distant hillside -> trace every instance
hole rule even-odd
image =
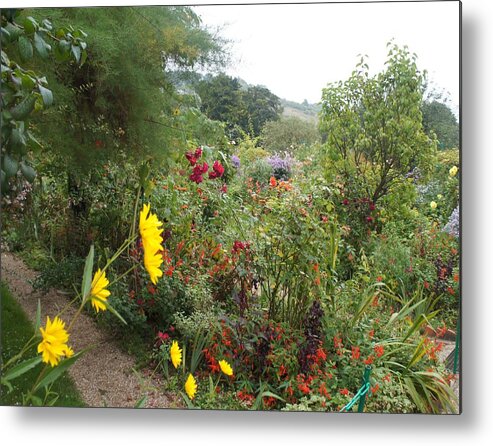
[[[311,104],[306,101],[299,103],[292,101],[281,99],[281,104],[284,108],[283,112],[283,116],[290,117],[296,117],[303,120],[307,121],[316,122],[318,121],[318,114],[321,108],[320,104]]]

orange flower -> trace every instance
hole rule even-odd
[[[275,187],[277,186],[277,182],[276,178],[272,176],[273,177],[270,177],[269,183],[271,187]]]

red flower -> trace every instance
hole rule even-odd
[[[318,390],[320,394],[321,395],[325,397],[330,398],[330,396],[326,388],[326,384],[324,383],[322,383],[319,388]]]
[[[209,174],[209,178],[212,179],[218,178],[223,176],[225,170],[221,163],[219,161],[215,161],[213,165],[213,172],[210,172]]]
[[[344,199],[342,203],[344,203],[342,204],[346,206],[349,205],[349,200],[348,199]]]
[[[228,193],[227,192],[228,189],[226,184],[222,184],[224,185],[220,188],[220,192],[224,193]]]
[[[335,348],[338,349],[336,348],[342,347],[342,339],[337,336],[334,336],[334,348]]]
[[[285,366],[284,365],[280,365],[279,370],[279,377],[281,377],[287,374],[287,371]]]
[[[374,329],[371,329],[369,332],[369,337],[371,340],[374,336]]]
[[[382,276],[377,276],[376,280],[378,281],[376,282],[382,282],[383,280]]]
[[[369,205],[369,209],[372,211],[375,210],[375,205],[374,203],[370,203]]]
[[[424,287],[427,289],[429,289],[430,285],[427,281],[424,281]]]
[[[378,391],[379,387],[379,386],[378,382],[375,386],[371,387],[371,391],[373,395],[374,394]]]
[[[196,162],[197,162],[197,158],[196,158],[194,153],[190,152],[187,152],[185,155],[185,156],[189,162],[191,166],[195,166]]]
[[[372,222],[373,221],[373,217],[369,216],[367,217],[366,218],[367,223],[368,222]]]
[[[365,358],[364,362],[367,366],[368,365],[372,364],[374,359],[373,355],[370,355],[366,360]]]
[[[158,337],[162,342],[166,342],[170,337],[167,333],[164,333],[160,331],[158,333]]]
[[[318,348],[316,352],[316,357],[321,360],[324,361],[327,359],[327,356],[323,348]]]
[[[193,171],[189,178],[192,181],[198,184],[202,182],[203,180],[203,176],[201,176],[207,172],[209,167],[207,163],[205,161],[202,165],[198,164],[194,166]]]
[[[103,142],[101,140],[97,139],[96,141],[95,139],[95,145],[98,149],[99,148],[103,147]]]
[[[272,176],[273,177],[270,177],[269,183],[271,187],[275,187],[277,186],[277,182],[276,178]]]
[[[349,395],[349,390],[346,388],[342,388],[344,389],[340,389],[339,391],[341,395],[345,396]]]
[[[201,157],[202,153],[202,150],[199,146],[198,148],[196,148],[195,152],[187,152],[185,155],[191,166],[195,166],[197,162],[197,160]]]
[[[352,359],[356,360],[360,358],[360,348],[356,346],[357,347],[353,346],[352,349]]]
[[[305,394],[309,394],[310,393],[310,389],[308,385],[304,382],[302,382],[298,384],[298,389]]]
[[[235,253],[239,253],[239,252],[248,248],[249,248],[249,243],[247,242],[243,242],[236,240],[235,242],[234,240],[232,251]]]
[[[377,357],[381,357],[384,353],[384,347],[382,345],[378,345],[374,347],[374,350],[377,356]]]

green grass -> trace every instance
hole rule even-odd
[[[2,364],[19,351],[32,336],[34,332],[33,326],[20,306],[14,298],[4,283],[0,283],[1,301],[1,331],[0,336],[1,346]],[[30,390],[44,365],[42,363],[33,369],[12,381],[13,390],[10,393],[5,386],[0,386],[0,405],[22,405],[22,394]],[[64,373],[52,386],[51,391],[59,395],[57,400],[54,405],[59,406],[81,407],[85,405],[71,378]],[[27,359],[36,355],[36,347],[27,353],[23,359]],[[37,396],[44,397],[44,390]]]

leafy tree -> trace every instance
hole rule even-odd
[[[432,138],[435,134],[438,141],[438,147],[441,149],[457,148],[459,144],[459,126],[456,117],[447,105],[436,100],[429,101],[424,101],[422,105],[423,125],[425,132]]]
[[[287,151],[293,153],[299,147],[313,144],[319,140],[319,135],[314,123],[310,122],[294,117],[286,117],[276,121],[269,121],[264,126],[261,133],[262,144],[265,149],[271,152]]]
[[[112,8],[61,8],[42,11],[56,18],[61,23],[76,23],[88,32],[89,58],[82,70],[76,71],[69,67],[49,73],[54,83],[59,89],[60,107],[42,123],[48,136],[46,142],[57,148],[74,171],[87,171],[92,166],[121,151],[138,162],[153,158],[157,162],[156,167],[176,155],[167,148],[184,147],[190,135],[179,122],[186,110],[193,106],[176,86],[177,73],[185,73],[200,67],[205,68],[222,62],[222,41],[211,34],[201,26],[200,19],[189,7],[116,7]],[[62,109],[68,111],[69,120],[61,118]]]
[[[321,130],[327,133],[327,163],[335,163],[336,169],[348,182],[357,182],[360,194],[375,203],[407,179],[405,177],[417,167],[423,176],[431,170],[436,149],[436,141],[432,140],[424,131],[421,111],[424,81],[424,74],[416,67],[416,55],[411,55],[405,46],[402,50],[393,44],[389,51],[385,70],[374,76],[370,76],[368,66],[363,57],[348,80],[331,84],[323,90],[321,120]]]
[[[280,99],[266,88],[261,86],[243,86],[240,79],[220,74],[214,77],[201,80],[196,86],[196,90],[201,99],[201,109],[209,118],[224,122],[232,138],[239,138],[242,131],[258,137],[265,122],[279,119],[282,109]]]
[[[85,39],[87,35],[82,30],[73,28],[70,24],[54,29],[52,22],[45,18],[37,20],[31,16],[20,17],[20,10],[12,9],[2,9],[0,17],[1,51],[1,125],[1,192],[7,192],[9,179],[15,177],[19,169],[26,180],[33,183],[36,173],[30,162],[29,151],[38,149],[40,145],[30,128],[29,121],[32,116],[51,106],[54,99],[46,77],[35,70],[35,59],[41,59],[68,63],[72,60],[76,71],[83,64],[87,56]]]
[[[243,130],[252,132],[255,137],[259,135],[262,128],[266,122],[279,120],[282,109],[280,99],[266,88],[261,86],[248,87],[248,90],[243,92],[242,96],[244,107],[241,113],[241,117],[239,123]]]

